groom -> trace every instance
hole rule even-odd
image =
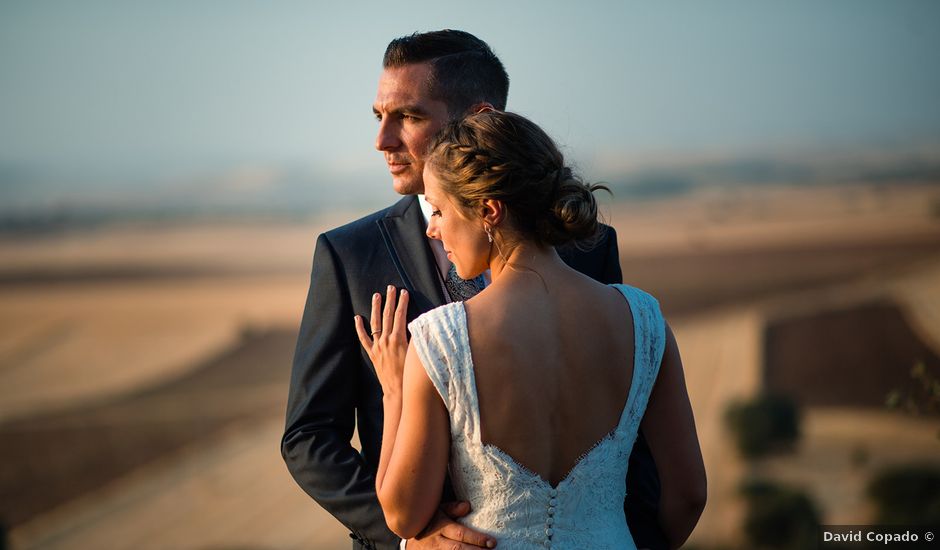
[[[423,212],[426,204],[416,196],[424,191],[422,174],[428,142],[446,121],[488,107],[504,111],[510,82],[502,64],[486,43],[463,31],[446,30],[406,36],[392,41],[386,51],[373,110],[379,124],[375,147],[384,155],[396,192],[405,196],[394,205],[319,236],[314,255],[310,285],[293,364],[282,454],[294,479],[317,502],[350,529],[354,548],[395,549],[400,541],[387,527],[374,488],[382,431],[382,392],[371,363],[359,344],[353,322],[354,314],[369,316],[372,295],[390,285],[407,289],[411,296],[408,321],[437,306],[466,297],[468,282],[457,279],[440,243],[425,236],[429,213]],[[638,547],[665,548],[667,544],[657,523],[658,477],[645,441],[640,435],[630,460],[625,509],[630,527]],[[406,542],[409,550],[483,547],[485,537],[455,524],[454,519],[467,513],[467,505],[444,506],[422,535]],[[614,229],[603,225],[604,234],[594,249],[585,253],[574,248],[559,250],[560,255],[571,266],[605,284],[622,282]],[[358,427],[361,452],[351,446],[354,427]]]

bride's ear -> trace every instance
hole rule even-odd
[[[495,199],[484,199],[481,204],[480,209],[482,221],[492,227],[497,227],[504,221],[506,214],[506,209],[503,202]]]

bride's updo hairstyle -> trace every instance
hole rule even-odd
[[[597,205],[593,192],[599,189],[609,190],[604,185],[583,183],[565,164],[563,156],[552,139],[537,125],[518,114],[496,111],[484,111],[447,123],[429,146],[428,164],[440,181],[443,189],[467,213],[474,212],[484,199],[497,199],[505,205],[510,229],[520,232],[520,237],[534,240],[538,244],[556,246],[573,241],[589,241],[598,231]]]

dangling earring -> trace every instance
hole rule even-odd
[[[484,225],[484,230],[488,238],[488,243],[493,243],[493,239],[492,230],[489,225],[485,224]]]

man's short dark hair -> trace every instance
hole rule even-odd
[[[485,42],[464,31],[446,29],[438,31],[414,34],[398,38],[389,43],[383,59],[383,68],[390,68],[419,63],[431,62],[431,74],[428,84],[431,96],[446,103],[450,115],[455,118],[463,115],[475,104],[488,101],[496,110],[505,110],[508,94],[509,78],[502,63]]]

